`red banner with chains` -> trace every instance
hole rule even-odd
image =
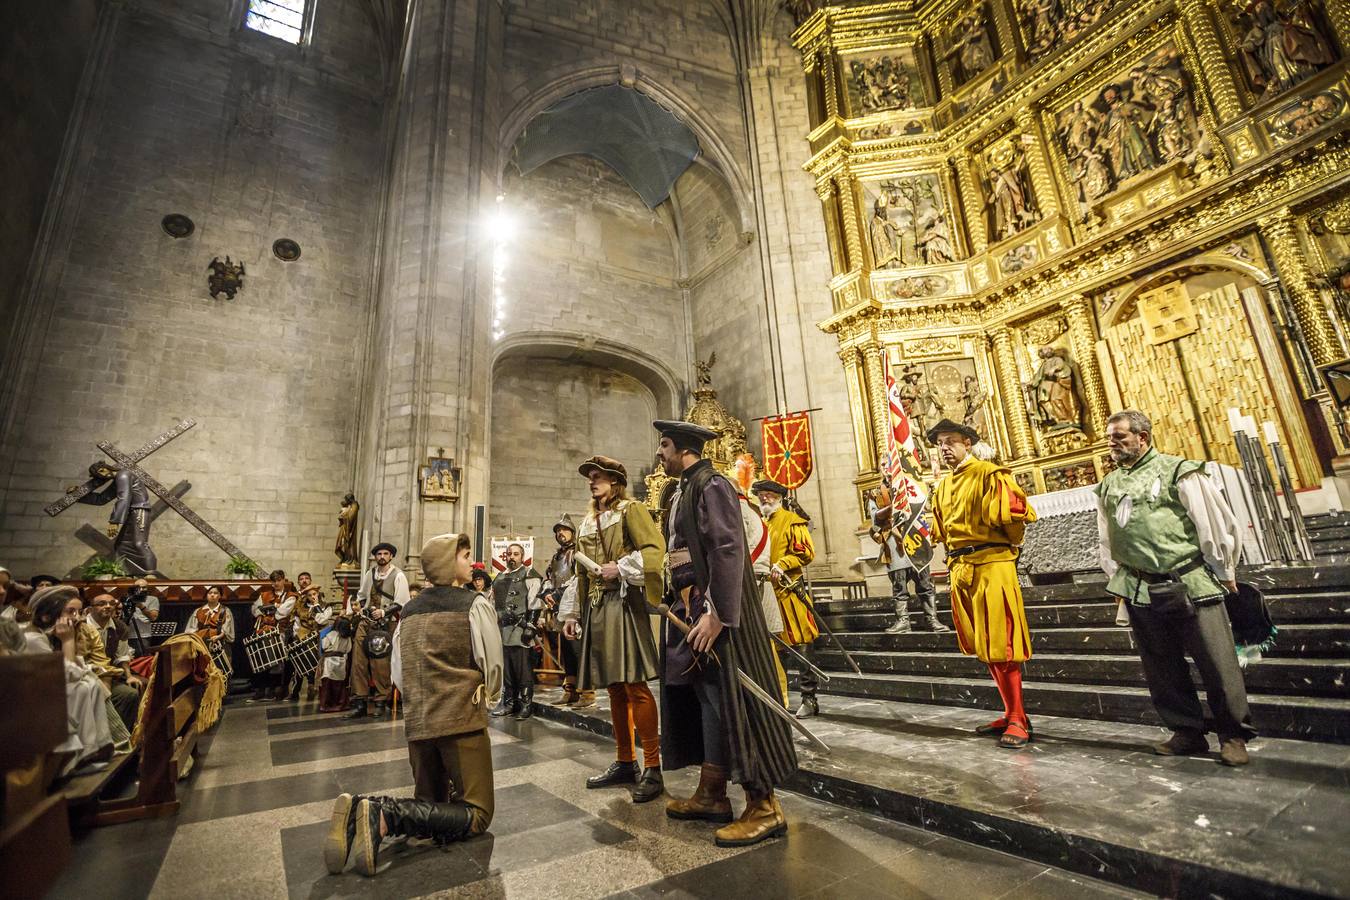
[[[813,470],[809,411],[802,411],[764,418],[761,423],[764,475],[790,489],[796,489],[807,481]]]

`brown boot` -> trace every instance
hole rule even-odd
[[[699,785],[693,795],[688,800],[672,799],[667,802],[666,811],[668,817],[683,820],[701,820],[719,823],[727,823],[732,821],[731,806],[726,793],[727,781],[727,771],[720,766],[706,763],[701,766]]]
[[[580,709],[595,707],[595,691],[580,691],[578,699],[575,704],[575,708]]]
[[[569,677],[564,682],[562,688],[562,695],[558,703],[563,706],[574,706],[581,697],[580,693],[576,690],[575,681]]]
[[[715,844],[720,847],[734,847],[749,846],[786,833],[787,824],[779,802],[772,792],[760,798],[751,797],[747,790],[747,806],[738,820],[717,830],[715,834]]]

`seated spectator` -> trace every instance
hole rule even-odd
[[[151,648],[151,624],[160,617],[160,600],[150,588],[146,579],[138,577],[128,595],[128,600],[134,604],[135,611],[131,622],[129,622],[130,636],[137,648],[137,653],[148,653]]]
[[[0,567],[0,621],[26,622],[30,616],[28,601],[32,591],[31,587],[16,581],[7,569]]]
[[[88,666],[98,675],[110,692],[111,701],[119,717],[129,731],[134,728],[145,681],[130,671],[130,647],[125,639],[126,626],[118,618],[119,604],[111,594],[101,593],[93,599],[89,610],[80,626],[77,641],[78,652]]]
[[[26,653],[60,653],[64,659],[67,697],[68,738],[56,751],[71,751],[71,758],[61,774],[68,774],[79,767],[104,765],[112,754],[114,740],[109,721],[107,692],[99,678],[77,654],[77,635],[82,604],[77,589],[68,585],[45,587],[34,591],[31,600],[32,620],[23,626]]]

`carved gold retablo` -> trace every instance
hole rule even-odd
[[[1140,293],[1138,297],[1138,310],[1151,344],[1159,345],[1193,333],[1198,330],[1198,318],[1184,283],[1176,280],[1153,290]]]

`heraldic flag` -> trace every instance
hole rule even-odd
[[[886,469],[893,499],[892,523],[900,546],[915,568],[921,571],[930,567],[933,552],[930,530],[927,523],[927,509],[928,495],[921,478],[910,420],[901,398],[898,384],[893,375],[887,352],[883,349],[881,353],[887,400],[889,426],[886,432],[887,459]]]
[[[790,489],[796,489],[807,481],[813,469],[809,412],[804,411],[769,417],[761,421],[764,463],[764,475]]]

